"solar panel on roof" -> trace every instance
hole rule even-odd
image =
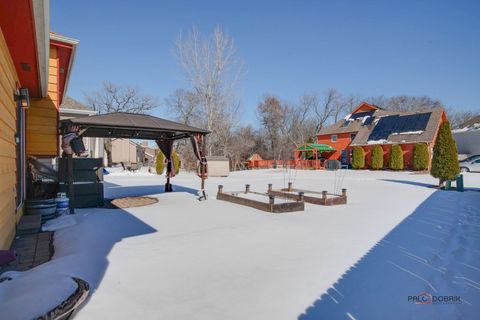
[[[406,118],[406,125],[402,128],[403,130],[397,132],[404,132],[413,131],[415,127],[415,124],[417,120],[418,116],[415,114],[412,115],[402,116]]]
[[[375,111],[376,110],[371,110],[373,111],[361,112],[355,113],[350,116],[350,119],[356,119],[361,118],[367,116],[372,116]]]
[[[393,131],[395,124],[398,120],[399,116],[397,115],[393,115],[391,116],[387,116],[380,118],[380,119],[370,135],[368,139],[369,140],[378,140],[387,139],[388,137]]]
[[[421,113],[423,114],[418,114],[417,120],[415,124],[414,129],[411,131],[423,131],[425,130],[429,120],[431,113]]]
[[[371,116],[369,117],[364,121],[363,125],[368,125],[372,124],[372,123],[375,118],[376,117]]]
[[[418,131],[424,131],[428,123],[431,113],[423,113],[419,114],[415,114],[403,116],[396,115],[381,117],[378,122],[372,131],[368,139],[369,140],[378,140],[387,139],[390,134],[394,133],[398,133]]]
[[[400,132],[406,128],[409,124],[408,117],[402,116],[398,118],[398,120],[394,130],[393,132]]]

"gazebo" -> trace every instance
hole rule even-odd
[[[200,163],[199,171],[199,175],[201,179],[201,190],[205,199],[206,197],[204,190],[207,171],[206,168],[207,164],[205,150],[205,140],[210,131],[156,117],[149,115],[120,112],[111,113],[85,117],[61,120],[60,123],[60,133],[63,137],[62,148],[64,150],[63,156],[67,158],[67,173],[68,195],[72,200],[74,196],[73,181],[73,162],[72,157],[73,153],[70,146],[74,144],[73,140],[83,137],[116,138],[154,140],[157,144],[164,155],[167,163],[166,170],[167,181],[165,185],[165,192],[173,191],[170,182],[170,178],[174,176],[174,170],[172,161],[173,143],[177,140],[189,138],[192,142],[193,150]],[[70,205],[74,202],[70,200]],[[64,151],[70,149],[70,152]]]
[[[324,153],[329,153],[329,154],[333,153],[337,150],[326,144],[309,143],[305,143],[299,147],[294,150],[294,158],[296,162],[300,160],[310,162],[311,162],[309,166],[319,170],[322,166],[319,159],[319,155],[321,155]],[[308,153],[313,154],[313,159],[311,160],[306,159],[302,160],[302,154],[306,155]]]

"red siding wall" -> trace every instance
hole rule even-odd
[[[336,149],[336,152],[331,155],[328,159],[332,159],[341,160],[341,151],[343,150],[347,150],[349,145],[351,142],[351,134],[355,134],[353,133],[340,133],[338,134],[337,135],[337,142],[332,142],[331,139],[332,134],[324,135],[318,135],[317,138],[317,143],[322,144],[326,144],[331,146]]]
[[[400,144],[403,151],[404,163],[404,168],[406,169],[413,170],[413,155],[414,143],[410,144]],[[389,164],[392,145],[390,144],[381,145],[384,152],[384,168],[389,168]],[[371,157],[372,151],[375,145],[371,145],[369,146],[363,146],[365,154],[365,165],[367,169],[371,167]],[[430,156],[430,161],[431,163],[432,152],[433,152],[431,144],[428,144],[428,149]],[[352,147],[348,149],[353,149]]]

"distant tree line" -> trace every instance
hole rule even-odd
[[[240,100],[236,89],[244,73],[243,63],[237,55],[233,39],[218,26],[209,37],[202,37],[196,27],[186,34],[180,34],[175,44],[174,53],[183,70],[188,87],[175,90],[164,102],[168,115],[178,121],[190,125],[203,128],[212,131],[207,140],[207,155],[217,155],[229,157],[233,170],[244,169],[246,160],[255,152],[267,159],[290,159],[294,148],[308,141],[315,141],[316,134],[323,128],[342,119],[363,101],[376,105],[387,110],[410,111],[443,107],[446,111],[452,128],[457,128],[460,124],[479,113],[471,111],[462,111],[452,107],[445,107],[441,101],[425,96],[419,97],[406,95],[389,97],[382,96],[364,97],[342,93],[334,87],[323,92],[311,92],[303,94],[295,101],[287,101],[272,93],[265,94],[256,107],[258,126],[242,125],[240,121],[241,117]],[[86,98],[88,105],[101,113],[116,111],[143,113],[149,112],[159,104],[152,97],[141,94],[137,89],[123,87],[106,82],[101,90],[90,94]],[[182,165],[187,169],[194,169],[197,161],[192,152],[188,141],[180,141],[176,147],[182,159]],[[111,159],[111,141],[107,139],[105,150]]]

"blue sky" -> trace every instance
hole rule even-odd
[[[53,0],[51,4],[51,30],[80,40],[68,94],[82,102],[84,94],[98,89],[103,81],[140,87],[143,92],[157,96],[161,102],[177,88],[187,88],[182,71],[172,53],[174,42],[180,31],[188,31],[194,24],[204,34],[210,33],[215,26],[220,25],[234,38],[239,57],[243,60],[246,72],[237,90],[242,101],[243,123],[255,122],[255,107],[265,93],[275,94],[289,101],[294,101],[305,92],[322,91],[335,87],[343,93],[363,96],[386,95],[426,95],[439,99],[449,106],[480,111],[480,1],[341,1],[257,1],[114,1],[100,0],[65,1]],[[164,110],[160,108],[153,113],[168,117]]]

